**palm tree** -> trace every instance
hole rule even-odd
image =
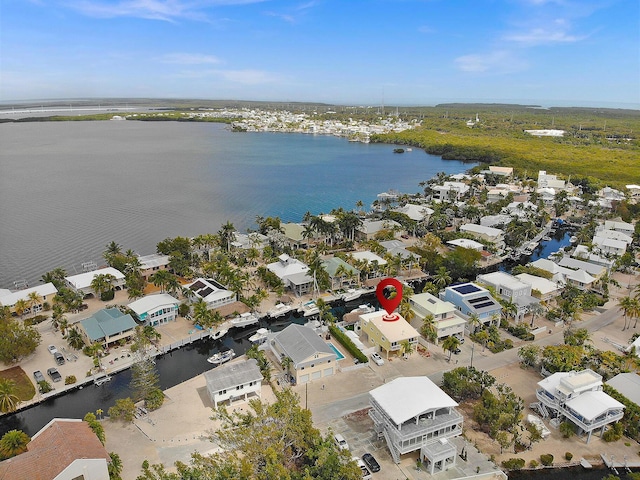
[[[25,312],[28,310],[29,306],[27,300],[23,299],[20,299],[15,302],[14,306],[14,310],[16,314],[20,316],[22,318]]]
[[[204,328],[208,328],[212,322],[211,313],[208,308],[207,303],[201,298],[193,305],[193,314],[195,323],[203,327]]]
[[[286,356],[282,358],[280,363],[281,363],[282,368],[286,371],[287,375],[290,376],[290,370],[292,363],[293,365],[293,361],[290,357]]]
[[[632,311],[634,307],[633,299],[629,296],[625,296],[619,300],[618,305],[623,311],[624,321],[624,326],[622,331],[625,331],[628,327],[627,321],[629,315]]]
[[[35,315],[36,308],[35,307],[42,305],[43,301],[44,301],[42,297],[35,290],[34,292],[29,292],[27,301],[32,315]]]
[[[118,454],[114,452],[109,453],[110,458],[110,462],[108,464],[108,473],[110,479],[115,479],[120,478],[120,474],[122,473],[123,468],[123,464]]]
[[[471,331],[475,333],[482,323],[480,318],[477,314],[473,313],[469,315],[469,324]]]
[[[0,455],[5,458],[9,458],[19,454],[24,453],[27,449],[27,445],[31,440],[29,436],[20,430],[10,430],[0,439]]]
[[[103,293],[104,293],[110,290],[112,286],[112,282],[116,279],[113,275],[109,274],[98,274],[94,276],[94,277],[90,285],[96,296],[97,297],[101,297]]]
[[[169,284],[173,275],[169,271],[165,270],[158,270],[157,272],[151,275],[149,279],[155,287],[160,287],[162,293],[164,293],[165,289]]]
[[[529,310],[532,315],[530,326],[533,327],[535,317],[543,314],[544,312],[544,307],[539,303],[533,303],[529,308]]]
[[[13,380],[2,378],[0,378],[0,412],[4,413],[16,411],[17,406],[20,402],[20,398],[16,394],[17,390],[15,382]]]
[[[82,349],[85,345],[84,340],[81,333],[76,327],[71,327],[68,331],[64,337],[71,348],[78,350]]]
[[[444,350],[449,351],[449,361],[451,360],[451,356],[453,352],[453,351],[457,349],[460,343],[459,339],[456,336],[452,335],[448,337],[443,341],[442,346]]]
[[[69,327],[68,319],[63,316],[58,319],[58,327],[63,336],[67,334],[66,333]]]
[[[427,339],[433,343],[436,343],[438,338],[437,332],[437,328],[433,314],[427,314],[423,320],[423,323],[420,331],[423,336]]]
[[[433,283],[440,289],[442,289],[450,284],[452,280],[450,273],[444,266],[440,266],[433,279]]]
[[[235,227],[231,222],[227,221],[221,228],[218,233],[220,240],[221,247],[226,251],[230,251],[230,244],[234,239],[234,235]]]

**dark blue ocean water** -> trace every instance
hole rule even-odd
[[[90,122],[4,123],[0,128],[0,288],[12,288],[13,280],[24,279],[34,286],[43,273],[62,265],[70,274],[80,270],[82,262],[93,261],[99,264],[106,244],[114,241],[143,255],[153,253],[158,242],[168,237],[215,233],[228,219],[241,231],[255,227],[255,216],[279,216],[285,221],[300,221],[305,212],[326,213],[333,208],[353,209],[359,199],[368,207],[380,192],[394,189],[408,194],[421,191],[419,184],[439,172],[458,173],[472,166],[456,161],[446,161],[417,149],[400,155],[394,153],[391,145],[353,143],[339,137],[273,133],[232,133],[221,124],[203,123],[103,121]]]

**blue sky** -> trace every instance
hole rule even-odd
[[[545,105],[619,106],[637,109],[640,105],[640,2],[634,0],[215,0],[2,0],[0,7],[0,100],[106,97],[155,97],[329,102],[343,104],[429,105],[446,101],[530,102]]]

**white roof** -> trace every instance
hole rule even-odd
[[[373,323],[376,327],[389,342],[400,342],[411,338],[415,338],[419,337],[419,332],[406,321],[401,315],[396,313],[399,319],[394,321],[384,321],[382,317],[388,314],[382,310],[374,312],[360,315],[363,324],[369,321]]]
[[[206,303],[211,304],[217,301],[227,299],[235,296],[235,292],[220,288],[206,279],[202,278],[198,278],[192,283],[184,286],[194,292],[195,296],[203,299]]]
[[[370,396],[396,424],[401,424],[427,411],[439,408],[454,407],[459,405],[426,376],[417,377],[401,377],[370,391]]]
[[[141,265],[141,269],[143,270],[152,269],[150,268],[165,266],[169,264],[170,259],[169,255],[157,254],[158,253],[144,256],[139,256],[138,259]]]
[[[465,224],[460,227],[460,231],[472,232],[473,233],[484,234],[490,236],[496,237],[502,235],[504,232],[500,229],[485,226],[476,224]]]
[[[507,287],[514,290],[524,288],[530,287],[530,285],[524,282],[518,278],[505,272],[498,271],[489,273],[478,275],[477,281],[493,285]]]
[[[602,391],[591,391],[581,394],[581,395],[566,402],[566,406],[577,413],[587,421],[592,421],[599,416],[611,409],[615,409],[624,408],[624,405],[607,394]]]
[[[281,279],[309,271],[309,267],[302,262],[294,258],[284,255],[284,254],[279,257],[279,261],[267,265],[267,268]]]
[[[426,206],[408,203],[403,206],[393,209],[394,211],[405,214],[411,219],[417,221],[423,220],[425,216],[433,214],[434,210]]]
[[[28,297],[30,293],[36,292],[39,296],[43,297],[57,293],[56,287],[51,283],[45,283],[47,284],[40,285],[15,292],[11,292],[7,290],[8,294],[0,296],[0,305],[11,307],[19,300],[23,299],[29,301]]]
[[[442,300],[428,292],[412,295],[409,301],[426,310],[435,316],[455,311],[456,307],[450,302]]]
[[[452,245],[456,247],[460,247],[480,251],[484,249],[484,245],[476,241],[469,239],[459,238],[461,239],[456,239],[446,242],[447,244]]]
[[[537,290],[543,295],[553,292],[559,289],[558,285],[554,282],[545,278],[532,275],[525,273],[523,273],[516,276],[519,280],[531,286],[531,288]]]
[[[148,295],[137,300],[129,304],[128,307],[133,310],[136,314],[140,315],[156,308],[171,305],[178,305],[179,301],[169,294],[162,293],[160,294]]]
[[[379,267],[387,264],[386,260],[374,253],[370,251],[362,251],[358,252],[355,252],[351,254],[355,260],[365,260],[370,263],[377,260]]]
[[[115,277],[116,280],[122,280],[126,277],[119,271],[112,267],[106,267],[100,269],[71,276],[65,277],[65,280],[77,290],[87,288],[89,288],[94,278],[98,275],[104,275],[109,274]]]

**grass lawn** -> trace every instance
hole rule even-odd
[[[35,396],[36,392],[34,385],[21,367],[17,366],[4,370],[0,371],[0,378],[9,379],[14,381],[16,385],[16,394],[21,401],[26,401],[31,399]]]

